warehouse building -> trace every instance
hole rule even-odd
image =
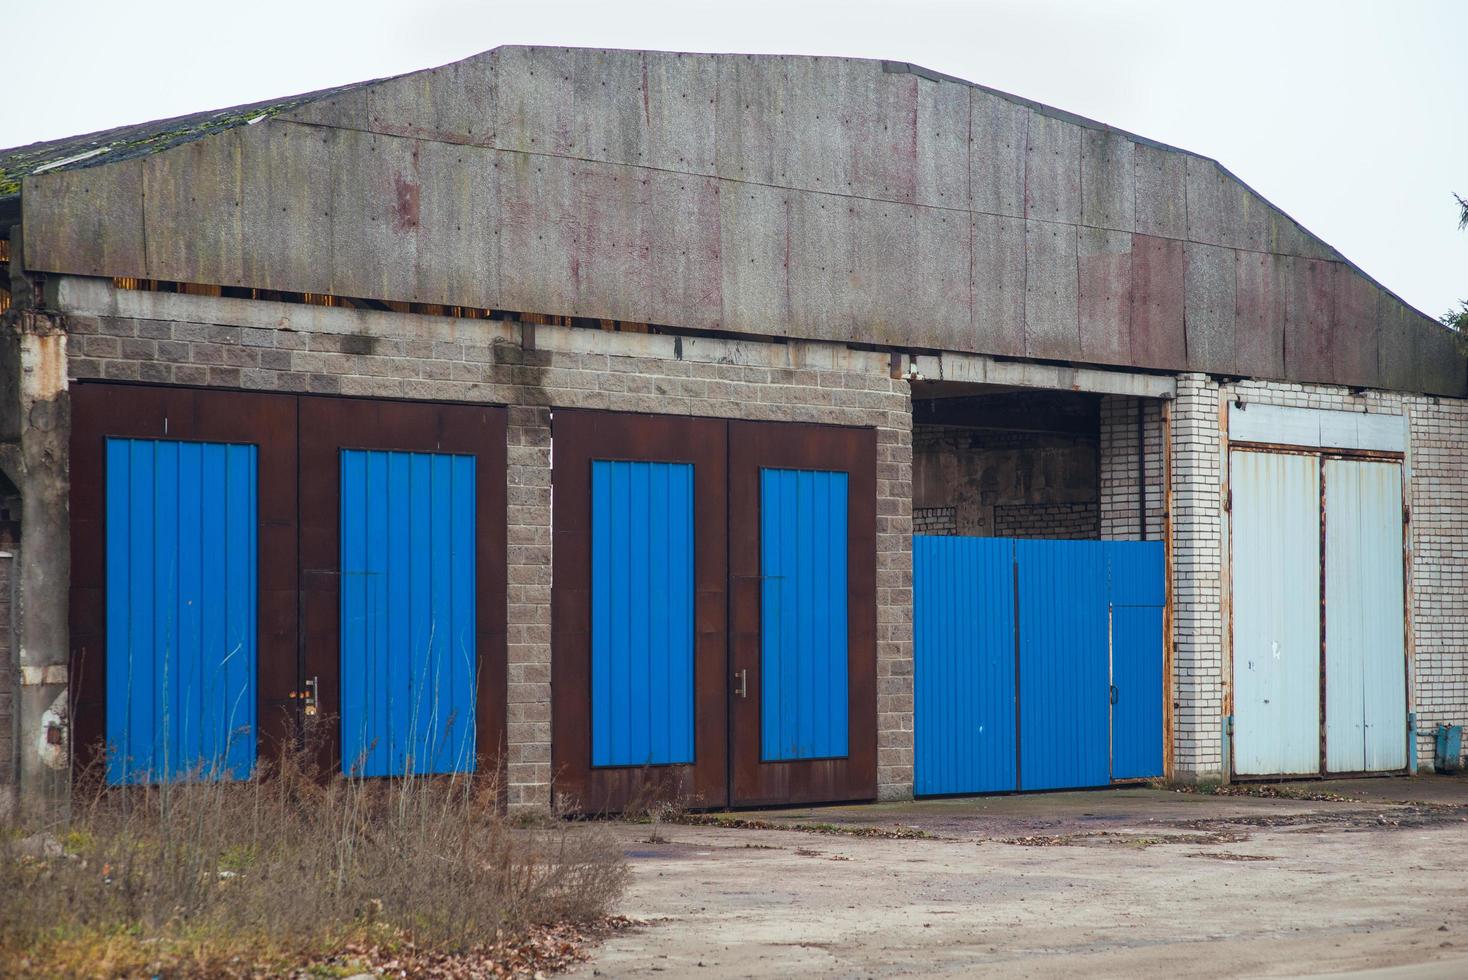
[[[0,240],[7,268],[0,380],[0,608],[8,661],[0,683],[0,782],[23,807],[64,802],[77,769],[100,761],[111,782],[247,777],[259,758],[314,732],[331,764],[356,777],[471,771],[503,775],[511,805],[617,808],[659,792],[710,808],[1101,785],[1162,776],[1183,780],[1413,770],[1433,763],[1435,727],[1468,719],[1468,369],[1451,333],[1404,303],[1212,160],[910,64],[846,59],[503,47],[433,71],[0,152]]]

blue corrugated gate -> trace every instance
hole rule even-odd
[[[1109,781],[1107,734],[1109,691],[1108,687],[1106,569],[1102,542],[1080,541],[1017,540],[1014,545],[1019,585],[1019,789],[1029,790],[1102,785]]]
[[[687,764],[694,758],[693,699],[694,651],[693,466],[685,463],[595,460],[592,464],[592,507],[591,706],[593,767]]]
[[[916,792],[925,795],[1098,786],[1114,780],[1162,775],[1164,555],[1160,542],[1055,541],[922,536],[914,538],[914,573]]]
[[[1108,579],[1111,616],[1111,669],[1113,686],[1111,779],[1128,779],[1160,776],[1163,771],[1163,615],[1166,598],[1165,559],[1161,542],[1108,542],[1105,546],[1108,559]]]
[[[1006,539],[951,537],[915,537],[913,575],[915,640],[920,662],[915,674],[916,752],[916,793],[921,794],[1006,791],[1016,789],[1016,681],[1013,541]]]
[[[761,475],[761,760],[770,761],[840,757],[847,755],[847,493],[847,473],[764,468]]]
[[[418,452],[347,450],[341,451],[341,709],[343,769],[356,775],[379,776],[473,771],[475,767],[475,457]]]
[[[114,438],[106,440],[107,712],[107,779],[116,784],[185,778],[248,778],[256,756],[256,448],[248,445]]]

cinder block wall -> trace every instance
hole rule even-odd
[[[822,343],[771,344],[535,326],[532,350],[518,324],[113,289],[104,282],[71,279],[60,294],[72,337],[69,371],[71,378],[240,387],[245,389],[508,404],[510,408],[508,441],[508,699],[509,779],[512,804],[548,804],[550,785],[551,412],[557,407],[867,426],[877,430],[877,568],[879,787],[883,798],[904,798],[912,793],[911,413],[907,381],[891,379],[888,356]]]
[[[1419,765],[1432,764],[1433,731],[1438,723],[1468,724],[1468,401],[1316,385],[1247,381],[1220,385],[1201,375],[1183,375],[1172,411],[1174,645],[1175,755],[1179,775],[1208,776],[1221,772],[1221,731],[1224,704],[1227,598],[1222,588],[1227,551],[1222,506],[1224,468],[1222,410],[1227,401],[1239,398],[1251,403],[1319,409],[1405,415],[1409,426],[1407,499],[1412,516],[1408,532],[1413,706],[1417,713]]]

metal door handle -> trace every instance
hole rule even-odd
[[[1111,685],[1109,692],[1111,705],[1115,706],[1118,702],[1118,689],[1115,685]]]
[[[734,673],[737,680],[735,690],[735,694],[741,698],[747,698],[747,669],[742,669]]]
[[[314,676],[306,681],[307,691],[304,695],[305,706],[303,711],[307,717],[314,717],[317,713],[317,708],[319,697],[319,677]]]

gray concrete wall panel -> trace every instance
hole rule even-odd
[[[967,335],[966,327],[972,320],[971,258],[972,252],[972,224],[968,212],[941,208],[916,207],[912,209],[915,242],[906,303],[891,311],[885,337],[905,337],[910,339],[896,342],[932,349],[944,349],[951,346],[956,331]],[[865,250],[859,250],[859,268],[873,270],[879,280],[872,285],[884,295],[900,295],[894,275],[901,275],[901,270],[887,270],[885,258]]]
[[[1031,220],[1026,222],[1025,354],[1035,358],[1065,359],[1073,356],[1079,349],[1078,314],[1078,284],[1074,271],[1077,267],[1077,229],[1073,224]]]
[[[418,248],[416,254],[416,294],[426,302],[492,308],[501,293],[499,273],[499,251],[495,244],[501,214],[498,179],[500,154],[490,148],[477,145],[424,141],[415,143],[419,191]],[[344,217],[339,211],[335,220],[340,223]]]
[[[1026,251],[1026,228],[1023,219],[973,212],[972,217],[973,264],[972,285],[972,327],[968,336],[974,350],[1009,356],[1021,356],[1025,353]]]
[[[211,221],[199,224],[193,235],[154,235],[147,244],[146,271],[156,278],[234,286],[244,284],[242,237],[243,181],[239,148],[240,130],[221,133],[221,140],[191,142],[161,154],[142,158],[142,189],[143,227],[153,229],[188,227],[197,214],[210,214]]]
[[[1025,217],[1025,164],[1029,135],[1030,112],[1023,105],[976,89],[971,92],[970,123],[970,171],[971,206],[976,213],[1014,217]]]
[[[1132,360],[1131,327],[1132,303],[1132,233],[1081,227],[1078,239],[1079,339],[1082,356],[1087,361],[1106,364],[1129,364]]]
[[[1187,172],[1188,156],[1163,148],[1143,143],[1136,143],[1133,152],[1135,183],[1135,230],[1140,233],[1168,238],[1183,239],[1187,238]]]
[[[1182,240],[1137,234],[1133,236],[1131,344],[1132,363],[1141,366],[1158,366],[1187,362],[1188,354],[1185,344],[1185,300],[1184,285],[1186,265],[1185,244]]]
[[[1334,356],[1332,329],[1335,296],[1334,277],[1338,267],[1336,263],[1310,259],[1299,259],[1291,263],[1296,269],[1296,281],[1290,296],[1291,304],[1287,315],[1285,344],[1287,376],[1304,381],[1327,381]]]
[[[1291,274],[1285,257],[1259,252],[1240,251],[1235,253],[1236,274],[1235,356],[1238,373],[1255,377],[1281,377],[1284,371],[1284,324],[1286,320],[1286,298],[1284,288]]]
[[[383,134],[418,138],[430,141],[495,146],[496,58],[490,53],[432,70],[389,79],[364,89],[366,126],[353,127],[347,122],[336,123],[351,128],[364,128]]]
[[[330,244],[329,282],[324,286],[287,284],[286,278],[272,288],[333,292],[350,296],[398,296],[410,301],[430,301],[420,292],[417,272],[421,245],[427,240],[430,250],[439,244],[425,235],[423,225],[423,195],[437,196],[443,189],[425,186],[419,141],[361,131],[289,126],[295,140],[326,150],[317,166],[325,175],[326,200],[320,200],[308,184],[298,191],[306,197],[296,206],[313,208],[314,221],[297,225],[315,231],[319,227]],[[303,250],[314,243],[309,240],[290,242],[290,247]],[[333,146],[322,147],[323,137]]]
[[[147,275],[142,214],[142,160],[137,159],[77,171],[59,170],[23,180],[23,208],[24,255],[29,268],[51,271],[66,270],[82,275],[107,276],[143,276]]]
[[[1033,110],[1029,118],[1025,163],[1025,217],[1077,225],[1081,218],[1081,127]]]
[[[717,172],[717,142],[716,135],[718,71],[713,59],[677,53],[643,52],[643,89],[647,132],[645,165],[679,173],[714,176]]]
[[[240,131],[238,143],[241,180],[239,252],[244,282],[256,288],[332,293],[336,242],[332,229],[339,184],[354,174],[376,173],[377,158],[372,154],[357,154],[354,130],[267,123]],[[358,185],[351,196],[374,216],[389,210],[395,200],[376,185]],[[372,276],[390,257],[367,252],[354,242],[353,252],[369,264],[352,268],[353,277]],[[188,239],[196,242],[201,233],[209,234],[215,213],[190,223]],[[370,291],[341,291],[348,295],[371,295]]]
[[[753,183],[730,182],[723,182],[719,199],[720,215],[722,321],[725,330],[757,334],[769,332],[774,325],[791,323],[789,280],[790,246],[790,191]]]
[[[1186,340],[1188,360],[1209,372],[1231,374],[1236,372],[1235,349],[1236,277],[1234,249],[1189,242],[1186,246]]]
[[[500,278],[499,300],[493,308],[536,311],[570,311],[576,300],[576,163],[557,156],[520,153],[497,154],[500,211],[497,232]]]
[[[1082,207],[1081,223],[1086,226],[1130,232],[1135,229],[1136,197],[1136,180],[1134,156],[1135,143],[1123,133],[1107,130],[1086,129],[1082,131],[1082,160],[1081,183]]]
[[[1421,378],[1424,360],[1419,350],[1421,333],[1416,324],[1418,314],[1402,303],[1389,296],[1381,296],[1378,306],[1378,362],[1381,384],[1389,389],[1410,390],[1425,385]]]
[[[1333,339],[1333,358],[1328,370],[1331,377],[1339,383],[1355,386],[1370,386],[1380,377],[1376,339],[1378,290],[1367,280],[1354,274],[1348,267],[1337,264],[1335,278],[1334,315],[1331,332]]]

